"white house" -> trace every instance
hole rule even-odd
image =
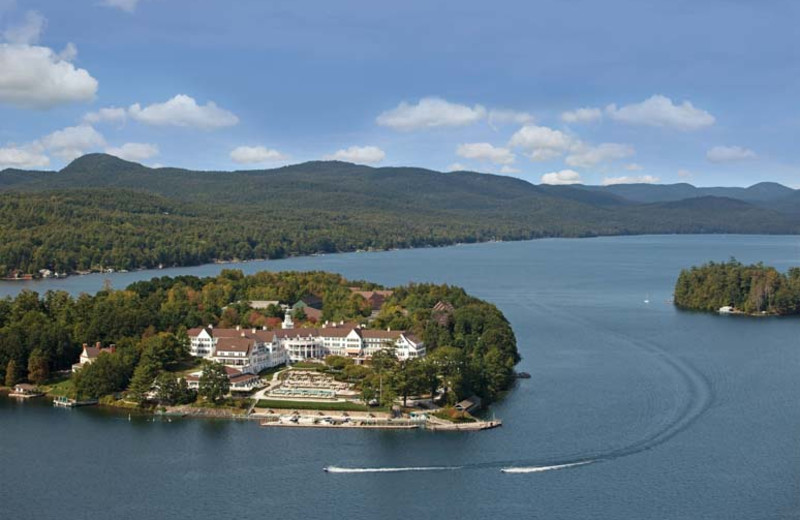
[[[284,363],[324,358],[329,355],[337,355],[366,360],[382,349],[393,348],[398,358],[402,360],[424,357],[426,352],[424,343],[413,335],[404,331],[373,329],[366,329],[355,323],[327,323],[319,328],[295,328],[288,311],[282,329],[274,331],[251,329],[222,329],[209,327],[192,329],[188,332],[190,339],[190,352],[194,356],[212,359],[234,369],[253,374]]]
[[[78,363],[72,365],[72,372],[76,372],[85,366],[96,360],[101,353],[113,353],[117,350],[113,344],[106,348],[102,347],[100,342],[98,342],[92,347],[88,346],[88,344],[84,343],[80,358]]]
[[[226,366],[225,368],[230,384],[230,391],[244,391],[249,392],[261,385],[260,379],[256,374],[244,373],[239,370]],[[188,387],[195,390],[199,389],[199,384],[202,374],[202,370],[188,374],[185,378]]]
[[[270,331],[255,329],[215,329],[209,326],[205,328],[196,328],[188,331],[191,355],[213,360],[245,373],[256,374],[266,369],[286,363],[285,351],[274,340],[275,334]]]

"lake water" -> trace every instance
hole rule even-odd
[[[256,423],[186,419],[160,423],[94,408],[58,411],[42,401],[21,403],[0,398],[0,518],[115,518],[119,519],[224,518],[372,518],[715,519],[761,519],[800,518],[800,319],[759,319],[681,312],[668,303],[679,268],[711,260],[763,261],[783,270],[800,264],[800,237],[753,236],[646,236],[573,240],[546,240],[305,258],[242,264],[243,271],[322,269],[392,285],[416,281],[450,282],[498,305],[512,323],[523,359],[518,368],[533,374],[492,410],[505,421],[502,429],[473,433],[447,433],[260,428]],[[116,288],[153,275],[213,275],[226,266],[214,265],[149,272],[88,276],[0,286],[4,295],[25,288],[94,292],[107,277]],[[517,468],[525,473],[502,473],[502,468]],[[322,472],[327,465],[340,468],[338,473]]]

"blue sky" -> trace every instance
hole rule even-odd
[[[0,0],[0,167],[58,169],[83,152],[106,151],[146,164],[205,169],[253,169],[331,157],[374,165],[410,165],[442,170],[465,169],[514,175],[536,183],[690,182],[697,185],[749,185],[766,179],[800,187],[800,168],[796,138],[800,125],[800,55],[793,37],[800,14],[798,2],[725,0],[683,1],[603,1],[472,2],[274,1],[85,0],[49,1]]]

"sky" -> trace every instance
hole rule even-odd
[[[58,170],[83,153],[106,152],[151,166],[175,166],[204,170],[261,169],[312,160],[336,159],[375,166],[417,166],[442,171],[469,170],[520,177],[531,182],[602,184],[633,182],[690,183],[700,186],[746,186],[769,180],[800,188],[800,151],[796,137],[800,128],[800,48],[796,43],[796,24],[800,17],[800,1],[650,0],[425,1],[181,0],[0,0],[0,167]]]

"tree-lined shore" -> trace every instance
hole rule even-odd
[[[367,322],[373,309],[352,287],[372,290],[381,287],[375,283],[347,280],[339,275],[322,272],[258,273],[248,276],[237,270],[223,270],[217,277],[164,277],[135,283],[121,291],[108,287],[94,295],[82,294],[75,299],[63,291],[49,291],[43,295],[24,290],[15,298],[0,299],[0,359],[7,387],[25,381],[40,385],[51,383],[51,374],[68,370],[78,359],[82,344],[116,345],[113,351],[103,352],[97,358],[57,385],[57,391],[83,398],[121,397],[128,402],[166,405],[220,402],[229,390],[222,366],[189,357],[187,329],[200,326],[279,328],[281,322],[273,308],[254,310],[248,303],[253,300],[297,301],[309,295],[318,295],[322,302],[322,320]],[[379,398],[383,406],[410,395],[431,394],[442,388],[450,404],[474,394],[491,403],[512,386],[514,365],[519,360],[514,333],[502,313],[493,305],[468,295],[463,289],[447,285],[413,284],[395,288],[368,327],[409,330],[423,339],[429,352],[427,357],[401,361],[388,352],[379,352],[369,365],[354,365],[351,359],[331,357],[324,366],[326,371],[358,388],[365,402]],[[202,371],[198,393],[189,389],[183,376],[190,370]],[[315,326],[315,321],[306,320],[304,325]]]
[[[268,259],[311,254],[422,247],[501,240],[505,241],[555,237],[675,233],[736,233],[787,234],[800,233],[800,192],[777,190],[771,200],[733,198],[746,196],[735,191],[715,191],[683,200],[643,197],[641,193],[668,187],[637,186],[636,197],[630,199],[601,187],[535,185],[518,178],[470,172],[439,172],[418,168],[375,168],[333,161],[304,163],[271,170],[224,172],[191,171],[174,168],[151,168],[103,154],[89,154],[57,172],[0,170],[0,276],[38,275],[40,270],[62,273],[108,269],[122,270],[196,265],[218,261]]]
[[[730,307],[732,311],[748,314],[791,315],[800,314],[800,268],[791,268],[784,274],[773,268],[760,263],[747,265],[732,259],[727,262],[717,263],[713,262],[683,270],[678,278],[675,288],[675,304],[682,308],[694,310],[717,311],[724,307]]]

